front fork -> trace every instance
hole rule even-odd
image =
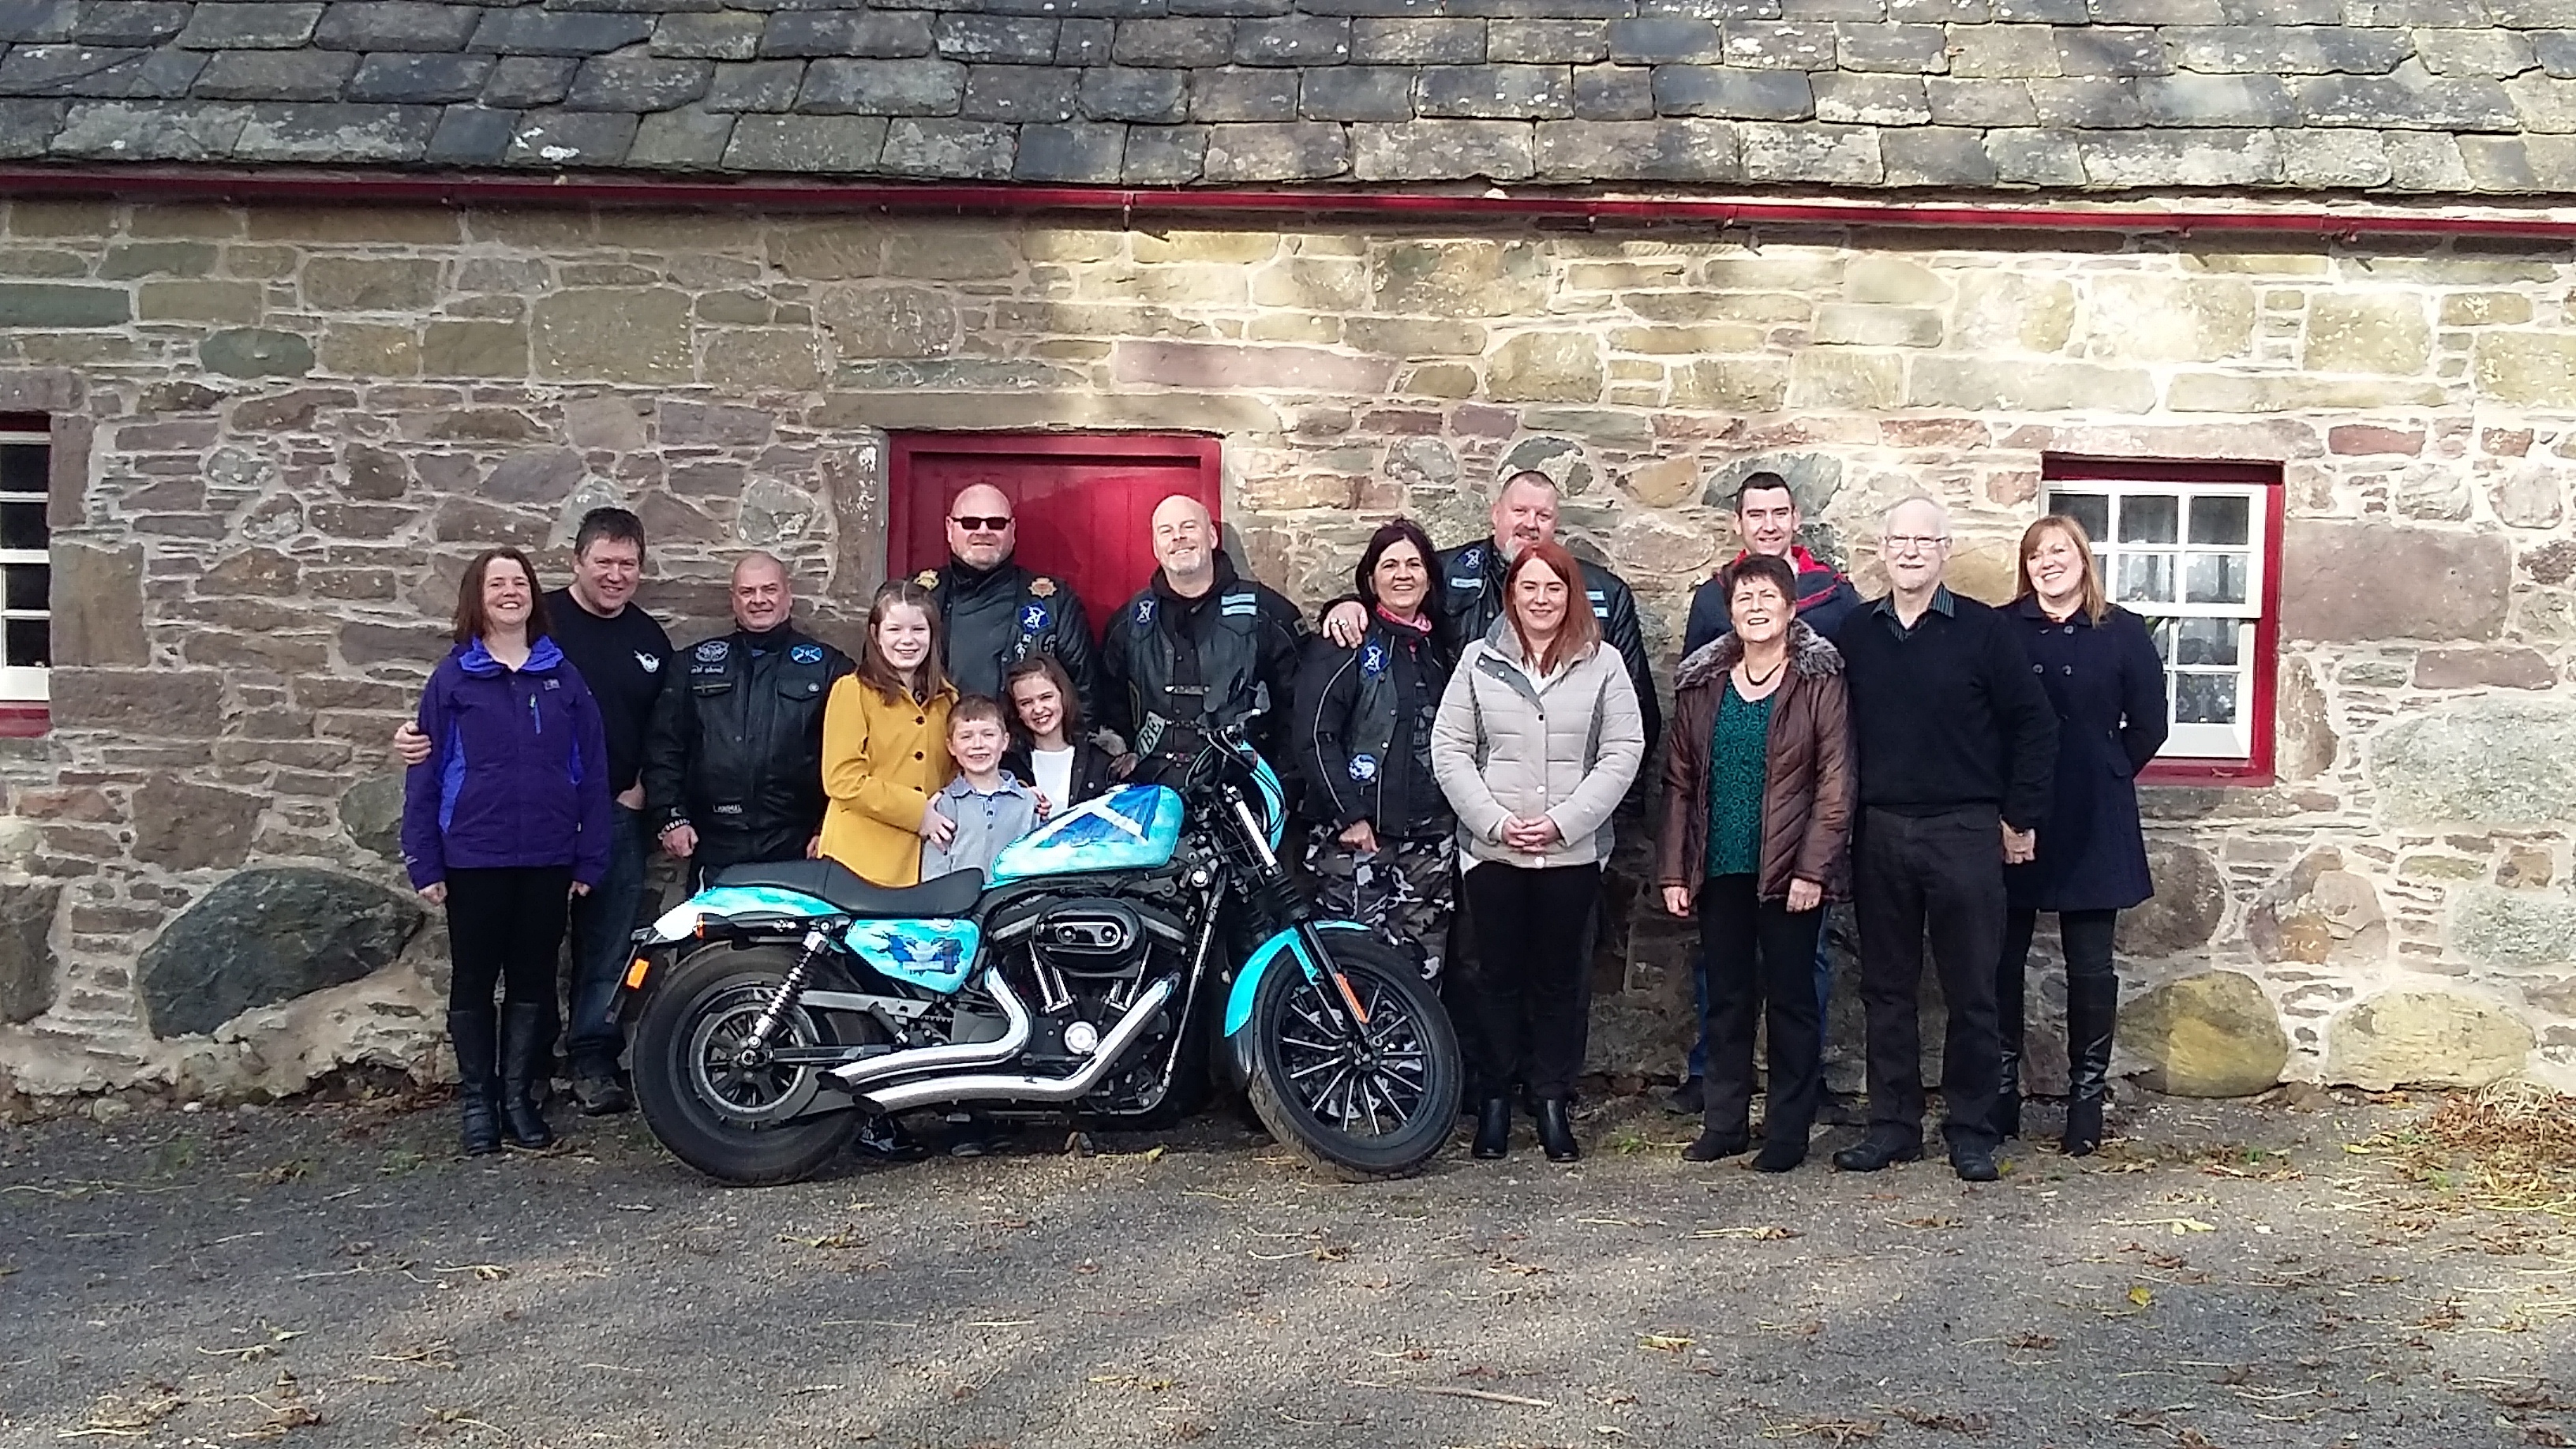
[[[1224,786],[1224,798],[1260,868],[1263,893],[1286,906],[1287,924],[1296,931],[1304,955],[1329,981],[1333,990],[1318,992],[1326,1004],[1329,1021],[1348,1040],[1365,1040],[1368,1034],[1369,1016],[1314,925],[1313,907],[1303,894],[1290,889],[1287,871],[1269,842],[1267,831],[1238,786]]]

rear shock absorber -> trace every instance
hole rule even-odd
[[[829,950],[830,938],[819,928],[809,929],[802,943],[802,951],[753,1025],[746,1047],[752,1050],[766,1050],[788,1011],[799,998],[816,963]]]

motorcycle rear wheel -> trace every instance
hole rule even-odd
[[[731,1059],[731,1048],[785,978],[796,953],[781,944],[741,948],[713,944],[675,963],[655,985],[637,1027],[632,1057],[634,1093],[651,1132],[682,1162],[711,1178],[736,1186],[774,1186],[807,1178],[845,1148],[859,1121],[854,1111],[842,1110],[807,1116],[791,1115],[823,1085],[814,1067],[744,1069]],[[800,1009],[791,1010],[772,1039],[777,1046],[813,1047],[841,1043],[829,1017]]]
[[[1315,983],[1284,961],[1260,983],[1246,1026],[1249,1037],[1248,1102],[1272,1136],[1309,1164],[1344,1181],[1402,1178],[1419,1171],[1444,1145],[1457,1115],[1465,1070],[1454,1030],[1434,991],[1411,960],[1384,944],[1352,933],[1334,932],[1322,937],[1368,1016],[1365,1047],[1346,1042],[1325,1024],[1340,1017],[1320,993],[1339,990],[1328,979]]]

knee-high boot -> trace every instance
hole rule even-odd
[[[2070,1067],[2070,1089],[2063,1149],[2068,1156],[2090,1155],[2101,1143],[2107,1099],[2107,1072],[2114,1042],[2118,994],[2117,977],[2106,975],[2069,978],[2067,1020]]]
[[[2021,1061],[2025,1036],[2025,1000],[2024,963],[2021,957],[2008,953],[2006,965],[1998,974],[1997,995],[1999,1055],[1999,1085],[1988,1120],[1997,1142],[2018,1137],[2020,1132],[2021,1082]]]
[[[512,1145],[528,1148],[545,1148],[554,1141],[537,1099],[537,1087],[550,1059],[554,1014],[547,1004],[510,1002],[503,1006],[501,1049],[501,1113],[506,1136]]]
[[[463,1151],[469,1155],[483,1155],[500,1151],[501,1141],[495,1106],[500,1087],[495,1074],[495,1015],[488,1005],[480,1010],[450,1010],[447,1025],[459,1068],[460,1137]]]

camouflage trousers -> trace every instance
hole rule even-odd
[[[1328,826],[1317,826],[1310,836],[1304,858],[1322,914],[1354,920],[1368,926],[1383,940],[1420,962],[1425,979],[1438,980],[1455,905],[1454,837],[1382,840],[1378,852],[1362,852],[1342,842]]]

